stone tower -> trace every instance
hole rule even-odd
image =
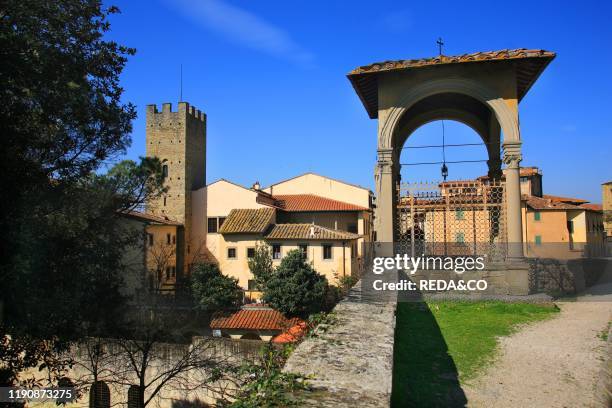
[[[192,207],[191,198],[191,192],[206,186],[206,114],[185,102],[179,102],[177,112],[172,112],[172,104],[164,102],[160,113],[155,105],[148,105],[146,113],[146,156],[151,157],[157,157],[164,162],[165,183],[169,188],[167,193],[161,197],[147,202],[147,212],[157,215],[167,217],[172,220],[182,223],[184,227],[184,239],[188,241],[191,234]]]

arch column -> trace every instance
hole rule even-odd
[[[503,160],[506,165],[506,192],[507,222],[508,252],[509,259],[522,259],[524,255],[522,241],[522,220],[521,203],[520,180],[520,161],[522,160],[521,147],[521,141],[516,140],[514,141],[507,141],[503,143],[504,155]]]
[[[379,149],[377,153],[377,163],[375,171],[376,195],[377,199],[375,213],[375,222],[376,242],[385,243],[385,249],[390,249],[394,240],[394,211],[396,199],[397,172],[395,172],[397,165],[392,147],[385,149]],[[391,253],[385,255],[392,255]]]

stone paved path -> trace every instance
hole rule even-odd
[[[561,313],[553,319],[531,325],[511,336],[502,339],[500,357],[482,375],[463,388],[470,407],[589,407],[600,406],[596,401],[595,390],[606,348],[605,343],[598,335],[605,329],[612,316],[612,300],[609,296],[596,295],[580,298],[578,302],[560,303]]]

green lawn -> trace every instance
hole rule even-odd
[[[394,357],[392,407],[441,407],[464,406],[465,399],[460,384],[472,378],[494,358],[497,345],[497,338],[512,333],[518,325],[549,318],[559,311],[555,307],[529,304],[494,302],[432,302],[428,303],[400,303],[397,310]]]

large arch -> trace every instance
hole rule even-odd
[[[522,242],[521,209],[519,175],[519,163],[521,159],[521,143],[516,106],[512,107],[512,100],[508,100],[488,86],[476,80],[462,77],[453,77],[426,81],[408,87],[398,81],[394,99],[391,94],[389,108],[379,111],[378,155],[378,163],[375,173],[377,196],[376,228],[378,240],[385,242],[395,242],[397,238],[397,220],[394,215],[397,204],[396,193],[400,170],[399,155],[406,139],[419,127],[434,120],[445,119],[456,120],[465,124],[475,130],[487,146],[489,177],[500,178],[502,161],[499,154],[501,146],[504,151],[504,161],[508,168],[506,172],[507,184],[506,204],[507,208],[507,242]],[[511,257],[522,258],[522,245],[513,245]]]

